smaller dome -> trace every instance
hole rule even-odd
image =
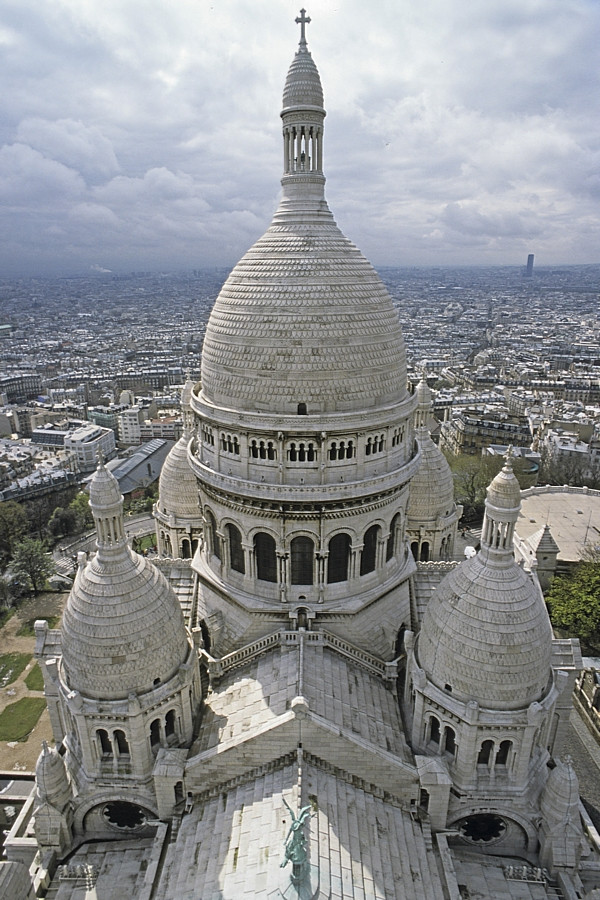
[[[300,48],[296,53],[288,71],[283,93],[283,112],[299,107],[316,107],[322,110],[324,102],[323,92],[319,73],[310,53],[302,44]]]
[[[409,499],[407,510],[407,527],[415,523],[424,523],[441,517],[445,517],[455,509],[454,500],[454,484],[451,470],[446,458],[427,433],[426,437],[418,437],[421,453],[421,462],[417,472],[410,482]]]
[[[193,391],[194,383],[188,376],[183,387],[180,400],[181,406],[189,408],[190,406]]]
[[[99,462],[97,469],[90,483],[89,489],[90,505],[100,513],[113,507],[121,504],[123,498],[119,486],[118,482],[114,475],[106,468],[102,462]]]
[[[63,672],[70,689],[88,697],[107,699],[124,699],[131,693],[146,693],[157,680],[163,682],[171,678],[188,657],[189,646],[182,611],[174,592],[163,575],[146,559],[133,552],[128,545],[123,522],[122,499],[116,478],[100,463],[90,483],[90,502],[97,529],[97,554],[87,565],[79,568],[64,612],[61,629]]]
[[[551,670],[552,630],[543,599],[529,576],[507,554],[495,560],[480,551],[475,557],[465,560],[443,578],[427,605],[418,642],[418,660],[429,679],[440,689],[449,691],[463,703],[473,699],[486,709],[521,709],[542,698],[548,686]]]
[[[201,513],[198,496],[198,487],[196,479],[190,467],[187,452],[188,439],[184,434],[170,451],[166,458],[162,468],[159,480],[159,497],[157,506],[160,512],[166,515],[174,515],[178,520],[189,521],[197,521],[201,525]]]
[[[487,489],[487,503],[492,505],[495,509],[513,510],[519,508],[521,500],[519,483],[512,470],[512,458],[509,456],[506,463],[503,468],[495,477]]]
[[[576,824],[579,822],[579,788],[578,779],[572,764],[571,756],[567,756],[564,762],[557,760],[555,768],[551,771],[541,796],[540,806],[542,814],[550,827],[571,821]]]
[[[42,751],[38,759],[35,772],[37,795],[40,802],[47,802],[60,811],[64,809],[72,795],[63,758],[59,754],[55,748],[50,748],[44,740]]]
[[[432,406],[432,393],[424,377],[423,377],[416,386],[415,391],[417,398],[419,407],[426,407],[429,411]]]

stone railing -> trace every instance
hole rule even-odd
[[[278,631],[257,640],[221,658],[214,658],[204,649],[200,649],[200,657],[208,669],[211,679],[218,679],[228,672],[249,662],[276,646],[290,647],[299,645],[301,641],[310,644],[319,644],[329,648],[370,672],[386,680],[394,680],[397,676],[397,661],[386,662],[327,631]]]
[[[600,496],[600,490],[591,489],[586,486],[571,486],[565,485],[561,486],[549,485],[542,485],[529,488],[521,491],[521,498],[523,499],[544,494],[553,493],[563,493],[580,494],[594,496]]]

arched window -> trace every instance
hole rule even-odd
[[[129,756],[130,751],[127,739],[125,733],[121,730],[117,730],[114,732],[114,736],[119,756]]]
[[[479,751],[477,761],[477,765],[489,765],[489,764],[493,750],[494,744],[493,740],[485,740],[482,744]]]
[[[151,722],[150,729],[150,742],[152,747],[157,747],[160,743],[160,722],[157,718]]]
[[[210,535],[212,543],[212,552],[220,561],[222,557],[221,552],[221,542],[217,532],[217,528],[216,521],[212,513],[209,509],[206,513],[206,517],[209,525]]]
[[[183,782],[179,781],[174,784],[174,794],[175,804],[182,803],[184,798],[183,789]]]
[[[270,535],[261,532],[255,535],[254,540],[254,546],[256,561],[256,569],[258,579],[270,582],[277,582],[276,555],[276,549],[275,540]]]
[[[314,567],[313,563],[314,559],[314,543],[310,538],[303,536],[299,536],[292,539],[291,544],[291,583],[298,585],[312,585],[314,577],[313,571]]]
[[[190,547],[190,543],[188,539],[184,539],[182,542],[182,558],[186,559],[190,558],[191,554]]]
[[[167,737],[175,735],[175,711],[171,709],[167,713],[165,719],[165,733]]]
[[[440,739],[440,722],[435,716],[431,716],[429,720],[429,741],[439,745]]]
[[[496,757],[495,764],[498,765],[506,766],[511,748],[512,748],[512,741],[508,740],[503,740],[500,744]]]
[[[328,583],[334,583],[348,580],[348,571],[350,552],[350,536],[344,533],[333,536],[329,542],[328,547],[329,552],[327,578]]]
[[[206,622],[204,619],[200,619],[199,625],[201,632],[204,648],[208,652],[210,652],[211,645],[211,641],[210,632]]]
[[[364,545],[361,553],[360,570],[360,576],[364,575],[374,571],[376,564],[376,554],[379,530],[379,525],[372,525],[366,532],[364,538]]]
[[[395,656],[398,657],[404,652],[404,640],[406,629],[406,625],[402,624],[398,632],[396,637],[395,648]]]
[[[112,745],[108,733],[105,729],[100,729],[96,732],[100,745],[100,749],[102,757],[107,757],[112,756]]]
[[[299,402],[297,408],[297,414],[300,415],[307,415],[307,406],[305,402]]]
[[[427,562],[429,559],[429,542],[425,541],[421,544],[420,557],[420,561]]]
[[[444,750],[450,754],[454,754],[456,747],[455,733],[453,729],[446,726],[444,734]]]
[[[398,512],[393,518],[390,527],[390,531],[387,542],[386,551],[386,561],[388,561],[394,556],[396,543],[396,533],[400,520],[400,515]]]
[[[418,555],[419,549],[418,542],[414,541],[412,542],[411,543],[411,552],[416,562],[418,559]]]
[[[231,569],[245,575],[245,568],[244,553],[242,545],[241,533],[237,527],[232,524],[228,524],[226,528],[228,535],[230,559],[230,563]]]
[[[273,442],[268,442],[267,447],[267,459],[272,460],[276,459],[276,450],[273,444]]]

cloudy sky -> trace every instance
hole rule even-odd
[[[284,79],[299,38],[298,4],[287,0],[0,0],[0,276],[170,269],[233,265],[268,225],[279,196],[282,155],[279,116]],[[326,196],[340,227],[376,265],[523,264],[531,251],[539,264],[600,262],[600,0],[321,0],[307,1],[309,47],[321,73],[327,111],[325,143]]]

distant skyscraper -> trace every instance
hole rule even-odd
[[[525,277],[532,277],[533,273],[534,258],[534,254],[529,254],[528,256],[525,274]]]

